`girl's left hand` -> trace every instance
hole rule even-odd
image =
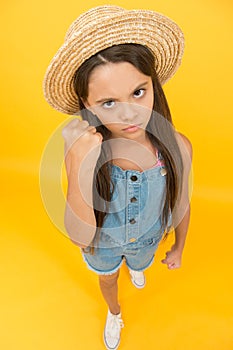
[[[179,250],[174,244],[171,248],[171,250],[167,252],[166,253],[166,258],[160,261],[163,262],[161,263],[167,264],[168,269],[172,269],[179,268],[181,267],[182,251]]]

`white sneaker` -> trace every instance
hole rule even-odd
[[[136,271],[129,269],[130,274],[131,276],[131,280],[135,287],[140,288],[144,288],[145,284],[145,277],[143,271]]]
[[[118,348],[120,341],[120,336],[121,330],[124,326],[123,320],[121,318],[121,313],[117,315],[112,314],[108,309],[108,311],[104,332],[104,341],[105,345],[108,350],[115,350]]]

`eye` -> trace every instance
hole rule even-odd
[[[134,92],[134,96],[137,98],[142,97],[145,93],[145,89],[141,88],[142,89],[139,89]]]
[[[115,103],[114,101],[110,100],[105,102],[101,105],[105,108],[108,109],[109,109],[113,107]]]

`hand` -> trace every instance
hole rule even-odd
[[[172,269],[179,268],[181,267],[182,251],[177,248],[174,243],[174,245],[171,248],[171,250],[167,252],[166,253],[166,258],[160,261],[163,262],[161,263],[167,264],[168,269]]]
[[[77,117],[67,124],[62,130],[62,135],[64,139],[65,143],[65,155],[68,152],[78,158],[81,162],[87,155],[91,150],[91,156],[90,160],[97,161],[101,150],[101,146],[103,137],[100,133],[96,132],[96,128],[94,126],[90,126],[86,120],[80,121]]]

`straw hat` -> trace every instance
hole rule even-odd
[[[108,5],[93,8],[79,16],[70,26],[66,34],[64,43],[53,58],[47,69],[43,83],[43,89],[46,100],[53,108],[66,114],[76,114],[79,110],[78,100],[73,86],[74,74],[83,62],[98,52],[114,45],[129,43],[141,44],[150,48],[155,57],[156,63],[156,70],[159,80],[162,85],[166,82],[174,75],[180,64],[184,49],[184,36],[177,24],[167,17],[163,15],[150,10],[127,10],[120,7]]]

